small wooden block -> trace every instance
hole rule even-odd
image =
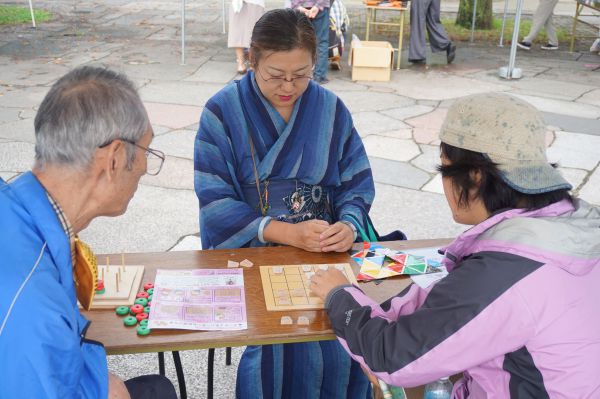
[[[283,272],[283,267],[279,266],[274,266],[272,269],[273,273],[276,274],[282,274]]]
[[[319,269],[322,270],[328,270],[329,266],[327,265],[319,265]]]
[[[237,268],[240,264],[239,262],[235,262],[235,261],[228,260],[227,265],[228,268]]]
[[[312,271],[312,267],[309,265],[302,265],[302,270],[305,272],[310,272]]]
[[[293,323],[293,321],[291,317],[289,316],[282,316],[281,319],[281,325],[292,325]]]
[[[253,266],[253,263],[247,259],[244,259],[244,260],[240,262],[240,265],[244,267],[248,268]]]
[[[297,324],[300,325],[308,325],[310,324],[310,320],[305,316],[299,316],[297,320]]]

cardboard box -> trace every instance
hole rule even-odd
[[[394,51],[392,46],[389,42],[379,41],[361,41],[353,44],[350,55],[352,67],[352,80],[375,81],[388,81],[390,80]]]

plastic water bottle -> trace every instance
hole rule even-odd
[[[446,377],[430,383],[426,385],[424,393],[424,399],[451,399],[453,386],[452,382],[449,381],[448,377]]]

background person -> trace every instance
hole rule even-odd
[[[237,67],[237,72],[241,74],[246,73],[247,68],[244,50],[249,48],[252,30],[257,20],[264,14],[265,8],[265,4],[264,0],[233,0],[229,10],[228,48],[235,48]]]
[[[553,397],[586,398],[597,397],[600,392],[600,319],[596,316],[600,293],[600,210],[570,196],[571,185],[548,163],[545,152],[545,127],[540,112],[524,101],[502,94],[480,94],[457,100],[450,108],[441,130],[441,170],[446,198],[456,222],[473,226],[446,248],[444,262],[450,274],[427,290],[414,285],[379,306],[334,270],[320,271],[312,278],[311,289],[325,301],[335,334],[351,356],[365,366],[369,373],[390,384],[401,386],[414,386],[465,371],[463,379],[454,386],[453,398],[513,397],[544,398]]]
[[[324,84],[328,82],[327,75],[328,71],[329,37],[329,27],[330,23],[329,18],[330,4],[330,0],[290,0],[290,4],[291,8],[300,11],[310,19],[313,25],[317,40],[317,51],[316,62],[314,70],[313,80],[320,84]]]
[[[195,189],[199,200],[201,241],[204,249],[252,247],[274,244],[289,245],[311,251],[348,251],[355,240],[357,227],[365,228],[374,194],[374,184],[369,163],[361,140],[353,125],[350,113],[339,98],[310,79],[316,56],[316,38],[310,21],[303,13],[289,8],[268,11],[255,25],[249,52],[252,70],[238,82],[228,85],[206,103],[195,142]],[[351,360],[335,340],[297,344],[249,346],[243,354],[238,370],[236,394],[237,398],[367,398],[370,394],[370,385],[357,363]]]
[[[85,335],[90,323],[79,312],[73,270],[83,265],[75,264],[76,236],[95,218],[101,216],[117,216],[124,213],[137,188],[140,177],[147,171],[158,173],[163,161],[149,148],[153,135],[146,111],[132,83],[122,75],[102,68],[82,67],[72,71],[57,81],[42,101],[35,119],[35,164],[32,171],[24,174],[7,184],[0,179],[0,323],[0,368],[2,375],[0,398],[137,398],[176,399],[175,391],[169,380],[159,375],[138,377],[124,382],[108,371],[103,343],[87,340]]]
[[[544,27],[548,38],[547,44],[541,46],[541,49],[546,50],[558,50],[558,40],[553,21],[553,11],[559,0],[540,0],[540,1],[533,17],[533,22],[529,34],[521,41],[517,43],[518,47],[525,50],[530,50],[533,41],[537,36],[541,29]]]
[[[456,47],[451,41],[440,20],[440,0],[412,0],[410,8],[410,36],[408,61],[412,63],[426,63],[426,43],[425,30],[427,30],[428,37],[431,48],[433,52],[438,52],[445,51],[447,55],[447,63],[451,64],[455,57]]]

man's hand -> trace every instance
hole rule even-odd
[[[293,225],[293,237],[291,237],[291,245],[311,252],[322,252],[320,235],[329,228],[329,224],[325,221],[316,219],[298,223]]]
[[[319,270],[311,277],[310,290],[324,301],[331,290],[337,286],[349,284],[349,282],[345,275],[340,271],[334,268],[330,268],[327,270]]]
[[[113,374],[109,372],[109,380],[108,399],[131,399],[129,392],[123,380]]]
[[[354,231],[347,225],[340,222],[336,222],[323,232],[320,237],[321,243],[320,242],[322,252],[343,252],[347,251],[352,247],[354,240]]]

